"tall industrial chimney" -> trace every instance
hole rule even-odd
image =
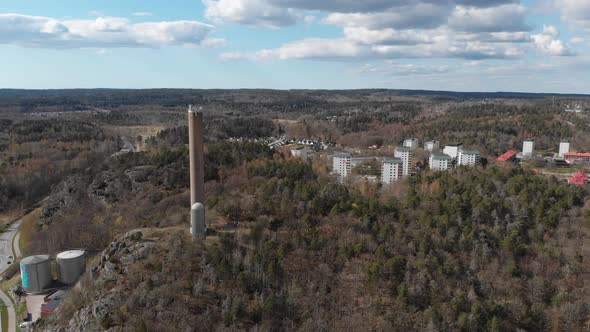
[[[205,238],[206,232],[205,215],[204,174],[204,142],[203,133],[204,129],[203,122],[203,114],[200,112],[195,112],[191,104],[188,111],[189,133],[190,174],[191,217],[191,232],[193,239]]]

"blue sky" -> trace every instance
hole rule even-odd
[[[273,88],[278,89],[307,88],[311,89],[376,88],[454,90],[463,91],[506,91],[590,93],[590,59],[588,55],[590,39],[590,1],[586,0],[229,0],[101,0],[20,1],[0,1],[0,32],[1,88]]]

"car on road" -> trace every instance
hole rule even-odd
[[[33,322],[29,321],[26,321],[19,324],[19,329],[20,327],[21,331],[26,332],[31,331],[33,326]]]

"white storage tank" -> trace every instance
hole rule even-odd
[[[84,271],[85,267],[85,251],[81,250],[73,250],[69,251],[65,251],[58,254],[56,258],[57,265],[59,278],[60,282],[67,285],[74,284],[79,278]]]
[[[22,284],[23,287],[27,293],[39,293],[51,285],[52,281],[50,256],[46,255],[35,255],[24,258],[20,261],[20,265]]]

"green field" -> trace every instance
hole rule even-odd
[[[4,331],[8,331],[8,311],[6,306],[4,305],[3,305],[1,306],[0,307],[1,325],[1,330]]]

